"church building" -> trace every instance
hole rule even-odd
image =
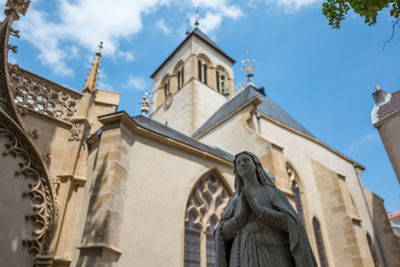
[[[6,17],[0,27],[0,191],[2,219],[0,225],[1,266],[53,266],[57,267],[78,266],[120,266],[215,267],[213,232],[234,189],[233,159],[235,154],[245,150],[255,153],[260,159],[263,166],[274,178],[273,182],[284,193],[298,213],[304,225],[318,264],[322,267],[369,266],[400,267],[400,247],[398,238],[394,235],[381,198],[363,186],[362,175],[365,167],[321,141],[270,98],[262,88],[251,83],[252,71],[251,63],[247,61],[248,83],[236,92],[232,65],[236,62],[196,26],[150,76],[154,79],[150,115],[134,115],[118,110],[119,93],[98,89],[96,84],[101,52],[100,45],[83,91],[79,92],[56,83],[22,68],[8,63],[9,37],[19,34],[11,25],[28,8],[19,1],[9,1]],[[142,110],[146,113],[151,102],[145,96]]]

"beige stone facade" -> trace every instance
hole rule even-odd
[[[213,248],[212,233],[227,201],[234,189],[232,155],[244,150],[253,151],[261,160],[263,165],[275,178],[274,182],[287,196],[302,218],[315,254],[321,266],[400,266],[400,249],[398,241],[391,230],[381,199],[363,187],[361,178],[364,167],[320,141],[277,106],[280,117],[276,117],[268,108],[276,104],[252,84],[235,95],[233,79],[232,60],[203,33],[196,28],[154,73],[154,101],[150,118],[143,116],[130,117],[126,112],[117,112],[119,94],[98,90],[95,84],[101,50],[97,53],[88,82],[81,94],[7,63],[7,44],[12,18],[10,14],[0,28],[2,34],[0,62],[0,155],[1,159],[0,204],[5,220],[0,223],[0,246],[3,266],[184,266],[213,266]]]

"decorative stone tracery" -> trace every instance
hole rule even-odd
[[[204,266],[214,266],[215,261],[213,233],[217,224],[221,217],[225,207],[229,199],[230,195],[227,189],[214,173],[209,173],[205,175],[197,182],[192,191],[187,206],[185,220],[185,253],[184,257],[185,267]]]
[[[74,95],[60,86],[57,86],[40,80],[36,77],[16,67],[12,67],[10,73],[10,87],[12,90],[14,103],[20,107],[28,108],[40,113],[60,119],[70,121],[74,115],[76,113],[79,101],[79,94]]]
[[[27,244],[29,250],[35,254],[46,254],[48,250],[51,241],[52,229],[55,223],[55,213],[53,197],[51,186],[46,174],[45,169],[40,159],[40,157],[29,142],[26,136],[24,136],[20,129],[1,112],[0,117],[0,139],[6,139],[6,149],[2,155],[22,158],[24,160],[19,164],[19,168],[14,175],[18,176],[23,176],[28,180],[27,189],[23,195],[29,198],[32,204],[32,213],[26,214],[26,218],[31,220],[34,227],[32,237],[24,239],[24,244]]]

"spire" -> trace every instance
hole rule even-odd
[[[101,61],[100,60],[101,55],[102,57],[101,50],[103,47],[103,42],[100,42],[100,44],[98,46],[99,49],[97,53],[91,68],[90,71],[89,75],[86,81],[86,86],[85,84],[83,92],[86,91],[93,92],[97,89],[96,88],[98,77],[98,75],[100,67],[99,65]]]

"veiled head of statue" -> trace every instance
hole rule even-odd
[[[274,187],[276,186],[272,183],[270,175],[265,172],[262,166],[261,162],[255,154],[247,151],[243,151],[235,155],[234,162],[233,160],[234,165],[235,183],[235,189],[237,193],[241,192],[244,186],[244,182],[242,176],[246,175],[250,171],[254,171],[257,177],[257,181],[258,181],[260,185],[269,185]],[[249,158],[252,162],[248,162]]]

